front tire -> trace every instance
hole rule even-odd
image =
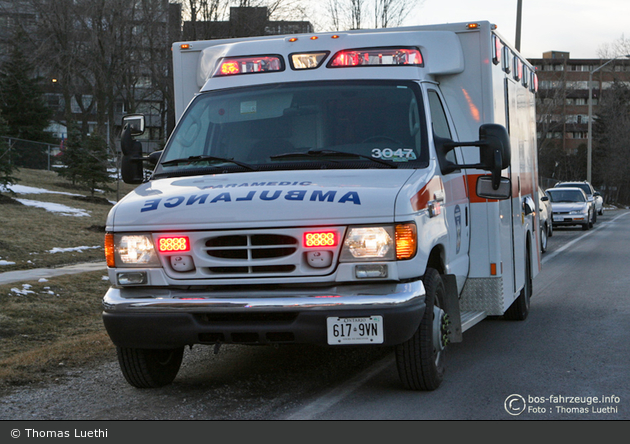
[[[120,367],[123,374],[128,383],[133,386],[139,388],[157,388],[170,384],[175,378],[180,368],[183,357],[184,347],[173,349],[142,349],[117,347],[117,353]]]
[[[582,225],[582,230],[585,231],[589,230],[593,226],[592,222],[592,218],[590,212],[587,217],[587,222],[583,224]]]
[[[398,371],[401,381],[407,389],[429,391],[437,389],[440,385],[443,379],[445,369],[444,362],[445,348],[448,342],[448,316],[442,309],[446,294],[446,289],[438,271],[428,267],[423,279],[426,293],[426,306],[423,318],[416,332],[408,341],[396,346],[396,359]]]
[[[543,253],[547,251],[548,237],[548,229],[545,223],[545,226],[542,226],[540,231],[542,232],[540,233],[541,239],[541,252]]]

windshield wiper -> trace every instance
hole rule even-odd
[[[305,152],[288,153],[270,156],[270,159],[288,158],[295,157],[356,157],[372,161],[373,162],[385,165],[391,168],[399,168],[396,164],[388,161],[359,154],[333,150],[309,150]]]
[[[242,167],[248,170],[253,171],[258,170],[254,166],[232,159],[225,158],[207,155],[200,155],[196,156],[192,156],[185,158],[176,159],[167,161],[161,163],[162,166],[170,166],[188,162],[211,161],[219,161],[231,163]]]

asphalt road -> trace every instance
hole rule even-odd
[[[543,269],[534,282],[534,293],[529,318],[521,322],[489,318],[466,332],[462,343],[449,345],[447,359],[447,371],[443,385],[435,392],[413,392],[404,390],[399,382],[391,349],[335,349],[297,346],[271,347],[223,346],[215,356],[212,347],[196,347],[186,351],[182,368],[174,383],[161,389],[139,390],[127,385],[114,358],[106,365],[70,371],[46,386],[21,388],[0,398],[0,418],[18,420],[40,419],[61,420],[127,420],[131,419],[210,420],[444,420],[630,420],[630,391],[628,380],[630,331],[627,327],[630,313],[630,261],[627,256],[630,243],[630,212],[618,210],[604,213],[591,231],[568,228],[555,230],[547,252],[542,255]]]
[[[548,251],[542,255],[543,269],[534,282],[534,292],[529,318],[521,323],[496,319],[484,321],[464,334],[464,342],[449,347],[448,372],[444,383],[437,391],[430,393],[406,393],[397,389],[395,367],[391,364],[375,375],[341,402],[307,417],[315,419],[437,419],[483,420],[518,419],[543,420],[617,420],[630,418],[630,391],[628,380],[630,331],[627,327],[630,313],[630,214],[626,211],[610,211],[601,216],[592,230],[584,231],[580,228],[558,228],[550,240]]]

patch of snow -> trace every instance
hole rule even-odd
[[[35,292],[31,290],[30,291],[31,285],[27,284],[23,284],[23,288],[21,289],[15,287],[11,288],[11,292],[21,295],[34,294]]]
[[[74,196],[82,196],[81,194],[71,193],[69,192],[53,191],[41,188],[27,186],[15,184],[12,184],[7,187],[0,185],[0,192],[5,192],[11,190],[17,194],[60,194]]]
[[[5,260],[0,260],[0,266],[13,265],[16,263],[14,262],[13,262]]]
[[[93,247],[85,246],[81,246],[79,247],[75,247],[63,248],[55,247],[51,250],[47,251],[50,253],[69,252],[83,252],[83,250],[91,249],[95,249],[102,248],[101,246],[91,246]]]
[[[64,205],[55,203],[35,201],[27,199],[15,199],[24,205],[42,208],[50,212],[57,213],[64,216],[87,217],[91,217],[89,213],[85,210],[71,207]]]

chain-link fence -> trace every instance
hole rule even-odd
[[[61,150],[59,145],[30,141],[11,137],[1,136],[6,141],[9,148],[8,153],[2,153],[3,156],[9,156],[10,162],[18,167],[34,169],[50,170],[56,165],[61,164],[60,159]]]
[[[57,166],[63,165],[61,158],[62,152],[62,148],[60,144],[51,144],[25,140],[17,138],[5,136],[0,137],[6,141],[9,148],[8,152],[1,152],[0,156],[9,156],[10,162],[19,168],[24,168],[46,170],[51,170]],[[143,155],[147,155],[154,151],[162,148],[163,143],[156,140],[140,140],[143,147]],[[110,162],[115,165],[115,160],[111,158]],[[121,147],[117,146],[118,156]]]

